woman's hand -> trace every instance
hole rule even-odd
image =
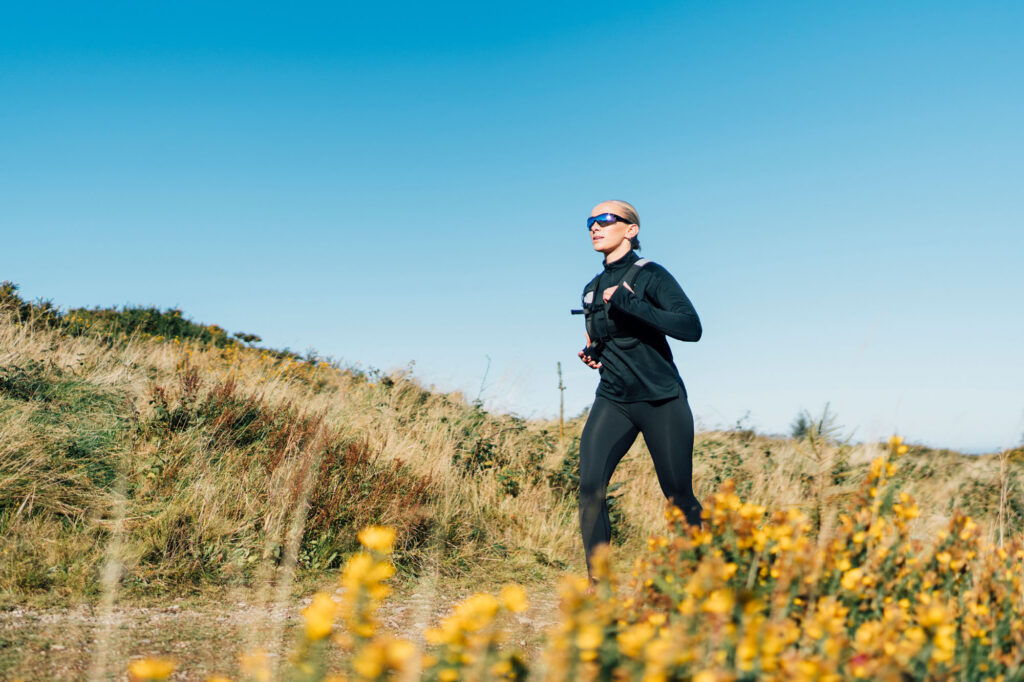
[[[618,285],[612,287],[606,288],[603,293],[603,302],[608,303],[618,286]],[[632,293],[636,293],[634,291],[628,283],[624,283],[623,285],[626,289]]]
[[[594,360],[583,351],[582,350],[577,353],[578,355],[585,364],[593,369],[601,369],[601,363]],[[589,348],[591,344],[589,334],[585,334],[586,342],[586,348]]]

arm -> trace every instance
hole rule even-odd
[[[698,341],[702,334],[702,327],[696,312],[690,301],[672,275],[656,264],[651,264],[646,267],[652,268],[651,279],[644,292],[654,303],[641,299],[625,287],[617,287],[609,299],[611,305],[665,334],[683,341]]]

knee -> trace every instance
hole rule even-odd
[[[604,501],[606,494],[606,486],[599,482],[587,481],[582,478],[580,482],[579,495],[580,505],[599,504]]]

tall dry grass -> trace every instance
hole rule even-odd
[[[72,327],[34,322],[10,307],[0,314],[0,590],[12,595],[33,592],[84,596],[100,594],[107,549],[120,522],[121,590],[151,592],[198,585],[257,585],[272,602],[295,576],[334,570],[358,547],[354,530],[373,523],[397,528],[396,564],[407,575],[459,576],[478,583],[539,580],[583,567],[576,515],[576,465],[582,417],[567,422],[565,438],[558,438],[558,423],[489,414],[460,395],[427,392],[409,372],[362,372],[227,341],[222,329],[215,343],[89,329],[88,319],[76,316]],[[800,507],[826,531],[837,510],[847,508],[879,446],[842,444],[827,433],[799,440],[768,437],[738,430],[698,433],[694,455],[694,488],[702,500],[730,478],[744,499],[773,508]],[[912,447],[901,470],[901,488],[925,502],[919,527],[924,534],[946,525],[957,507],[972,514],[990,536],[1019,531],[1024,508],[1010,491],[1019,490],[1020,458],[982,458]],[[612,508],[619,555],[627,558],[645,548],[647,536],[664,528],[664,503],[642,439],[620,465]],[[123,519],[118,512],[117,481],[124,481]]]

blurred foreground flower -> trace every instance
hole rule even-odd
[[[331,633],[335,614],[338,610],[338,606],[331,596],[322,592],[314,594],[311,602],[302,612],[305,619],[305,632],[307,637],[314,641],[322,639]]]
[[[136,682],[141,682],[149,680],[161,680],[165,679],[171,675],[175,668],[175,663],[169,659],[163,658],[146,658],[133,661],[129,664],[129,673],[130,679]]]
[[[396,536],[396,532],[393,528],[381,526],[368,526],[359,532],[358,536],[359,542],[369,549],[383,553],[391,553]]]
[[[526,610],[529,606],[525,590],[521,586],[514,584],[509,584],[504,587],[501,592],[501,600],[504,607],[514,613],[519,613]]]

